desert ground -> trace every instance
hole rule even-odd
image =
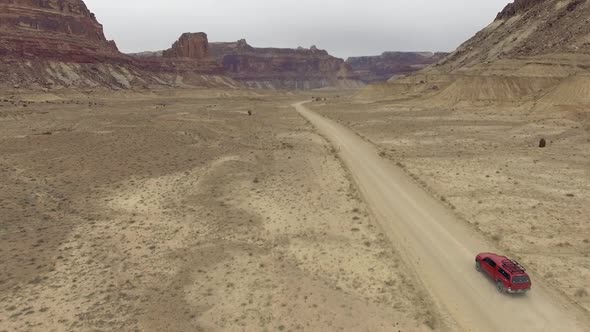
[[[583,314],[590,318],[590,237],[588,219],[590,212],[590,114],[582,107],[537,107],[525,104],[514,105],[485,103],[477,106],[436,104],[428,105],[428,101],[397,100],[353,98],[330,98],[309,104],[309,108],[350,128],[361,137],[373,143],[379,150],[379,154],[404,169],[415,181],[452,210],[460,220],[493,243],[496,248],[520,260],[528,269],[534,281],[541,282],[556,290]],[[546,138],[547,148],[539,148],[540,138]]]
[[[432,301],[377,224],[331,145],[289,105],[311,97],[303,94],[208,89],[126,92],[2,93],[0,107],[0,331],[278,331],[309,330],[425,331],[447,329]],[[589,234],[582,234],[588,189],[587,183],[581,181],[588,142],[578,141],[567,154],[579,161],[559,170],[560,182],[545,180],[558,200],[549,202],[547,197],[527,200],[526,219],[515,225],[509,222],[525,215],[505,211],[506,219],[500,222],[490,217],[516,203],[513,197],[497,196],[495,191],[508,191],[503,175],[521,183],[521,191],[529,173],[513,161],[488,173],[499,188],[465,192],[471,181],[467,175],[483,165],[476,162],[433,164],[419,157],[431,153],[420,145],[390,143],[389,149],[398,148],[405,166],[429,181],[448,168],[461,174],[453,177],[452,193],[442,183],[439,188],[462,215],[476,207],[489,211],[476,218],[482,231],[501,235],[500,242],[520,252],[537,271],[548,268],[546,277],[559,286],[571,281],[575,286],[564,290],[582,305],[588,305],[587,295],[576,297],[587,281],[578,277],[588,273]],[[413,137],[414,132],[407,128],[398,132],[375,131],[393,137]],[[554,145],[555,166],[564,165],[563,150]],[[561,136],[569,141],[584,133],[581,127]],[[475,134],[457,120],[455,128],[468,137]],[[321,112],[336,115],[329,106],[320,106]],[[413,113],[401,113],[408,121],[415,122]],[[478,195],[479,205],[463,195]],[[357,116],[346,107],[342,117]],[[373,120],[388,113],[370,113]],[[552,170],[540,165],[535,170],[546,172]],[[521,233],[510,235],[512,228]],[[337,100],[335,92],[328,99]]]

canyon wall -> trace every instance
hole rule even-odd
[[[386,82],[393,77],[411,74],[437,62],[444,58],[449,53],[412,52],[385,52],[381,55],[377,56],[349,57],[346,62],[350,67],[354,75],[360,80],[366,83]]]
[[[0,56],[4,59],[42,59],[81,63],[93,63],[105,61],[126,62],[130,60],[118,51],[116,44],[112,41],[106,40],[102,26],[81,0],[0,0]]]
[[[211,43],[209,50],[211,55],[222,65],[227,76],[253,87],[268,87],[292,89],[306,89],[321,88],[331,86],[354,85],[353,76],[349,68],[343,60],[329,55],[327,51],[321,50],[314,46],[308,49],[300,47],[296,49],[276,48],[258,48],[250,46],[244,39],[236,42],[222,43]]]
[[[102,26],[82,0],[0,0],[0,87],[50,89],[71,87],[84,88],[97,88],[104,87],[113,89],[147,88],[158,86],[188,87],[196,86],[251,87],[281,89],[309,89],[340,85],[355,85],[349,68],[343,60],[330,56],[327,52],[316,48],[304,49],[253,48],[243,40],[235,43],[209,43],[206,33],[185,33],[167,50],[126,55],[120,52],[114,42],[106,39]]]

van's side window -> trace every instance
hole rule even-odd
[[[500,274],[504,276],[505,279],[506,277],[506,280],[510,281],[510,276],[506,271],[501,268],[500,267],[499,272]]]
[[[496,263],[492,260],[489,258],[485,258],[487,259],[484,259],[486,263],[487,263],[492,267],[496,267]]]

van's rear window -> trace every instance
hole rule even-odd
[[[513,279],[513,283],[528,283],[530,281],[528,277],[526,276],[515,276]]]

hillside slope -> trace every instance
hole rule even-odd
[[[472,104],[506,103],[529,104],[533,107],[544,106],[561,106],[578,108],[587,103],[587,96],[572,91],[571,86],[590,81],[590,2],[583,0],[518,0],[507,5],[493,22],[459,47],[456,51],[440,62],[408,77],[392,80],[390,84],[370,87],[361,93],[361,97],[404,99],[419,97],[432,103],[451,104],[463,103]]]
[[[495,69],[504,74],[509,74],[512,69],[524,64],[528,67],[513,74],[521,76],[530,72],[541,71],[543,66],[552,65],[560,65],[565,67],[558,71],[542,73],[547,76],[566,76],[573,73],[588,71],[590,61],[590,4],[585,0],[518,0],[508,5],[497,17],[496,20],[462,45],[450,56],[445,60],[440,68],[444,71],[480,71],[485,73],[486,69]],[[513,65],[507,64],[508,60],[517,62]]]

